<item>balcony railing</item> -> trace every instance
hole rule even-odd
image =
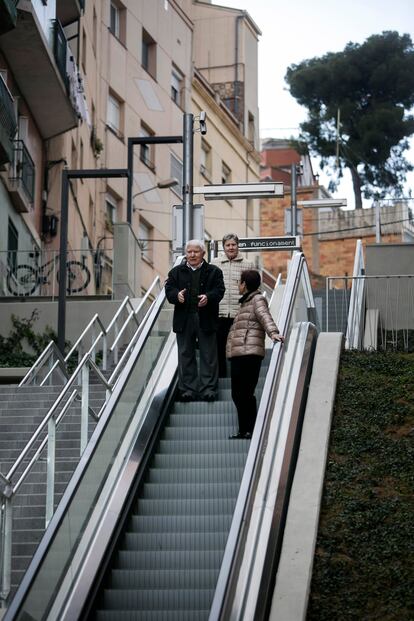
[[[10,181],[21,184],[25,192],[30,203],[33,203],[34,197],[35,165],[22,139],[13,141],[14,147],[14,156],[13,167],[9,177]]]
[[[18,0],[0,0],[0,34],[4,34],[6,32],[13,29],[16,25],[17,17],[17,8]]]
[[[12,161],[13,153],[13,145],[12,141],[16,131],[17,125],[13,104],[13,99],[1,75],[0,76],[0,164]]]
[[[69,85],[67,70],[67,47],[68,49],[67,40],[65,34],[59,20],[53,20],[53,50],[58,69],[68,91]]]

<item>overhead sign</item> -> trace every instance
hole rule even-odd
[[[223,199],[227,200],[236,199],[261,198],[284,197],[283,183],[279,182],[260,182],[258,183],[233,184],[207,185],[193,188],[193,194],[203,194],[206,200],[219,200]]]
[[[269,237],[243,238],[239,239],[239,250],[244,251],[289,250],[300,250],[301,248],[299,236],[286,236],[282,237]]]

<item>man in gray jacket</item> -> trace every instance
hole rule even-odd
[[[239,301],[240,295],[239,291],[240,275],[245,270],[254,269],[253,263],[245,259],[239,252],[239,239],[237,235],[233,233],[229,233],[224,236],[222,241],[223,245],[224,255],[217,257],[210,262],[218,267],[223,271],[224,282],[226,290],[219,306],[219,323],[217,333],[217,347],[219,371],[219,377],[227,377],[226,349],[226,343],[228,334],[234,319],[239,309]]]

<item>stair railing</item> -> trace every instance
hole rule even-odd
[[[66,370],[65,376],[67,381],[62,390],[44,418],[7,474],[0,473],[0,554],[0,608],[2,602],[6,601],[11,587],[13,498],[39,459],[43,451],[47,446],[47,463],[45,529],[54,513],[54,501],[56,450],[56,429],[70,409],[75,399],[81,399],[80,444],[80,456],[84,453],[88,440],[89,415],[98,420],[117,384],[122,370],[130,352],[137,340],[153,308],[154,300],[141,321],[137,321],[139,314],[155,287],[160,285],[160,278],[156,277],[137,308],[132,307],[125,322],[119,327],[118,318],[130,302],[126,297],[105,331],[100,319],[98,323],[100,330],[99,334],[95,334],[89,349],[82,357],[73,373],[69,377],[66,365],[68,356],[64,359],[53,342],[49,343],[46,349],[33,366],[32,379],[52,353],[56,353],[57,359],[40,385],[51,379],[51,373],[58,367]],[[120,337],[131,320],[135,322],[136,328],[125,351],[108,381],[94,361],[97,344],[113,329],[117,332],[111,351],[117,351]],[[89,406],[90,388],[90,369],[94,372],[100,382],[106,389],[106,397],[98,413]],[[12,479],[44,432],[47,432],[17,482],[13,484]],[[87,332],[96,322],[99,316],[95,315],[78,339],[78,346]],[[75,344],[69,353],[73,354],[76,349]],[[57,414],[61,406],[61,412]]]
[[[255,427],[247,459],[210,613],[209,621],[217,621],[223,619],[262,618],[245,610],[253,603],[259,608],[263,608],[266,604],[264,595],[269,586],[267,581],[271,580],[277,543],[283,530],[283,511],[279,512],[286,503],[289,492],[289,480],[294,454],[292,438],[298,434],[296,425],[300,425],[298,412],[302,402],[301,395],[307,381],[301,367],[297,388],[293,378],[291,361],[284,370],[288,348],[290,359],[294,362],[299,342],[306,343],[307,351],[311,352],[310,341],[316,337],[316,327],[308,321],[316,312],[306,262],[303,253],[295,253],[292,258],[277,322],[279,329],[287,338],[285,345],[274,345],[258,411]],[[264,538],[262,544],[251,545],[252,537],[260,532],[260,523],[265,524],[262,534]],[[272,547],[271,553],[261,554],[265,540]],[[279,385],[291,393],[278,394]],[[274,485],[276,477],[281,477],[279,486]],[[281,412],[274,414],[277,403]],[[290,405],[296,410],[291,416]],[[263,495],[258,502],[256,493]]]
[[[163,334],[164,341],[158,346],[157,353],[147,346],[151,333],[156,325],[156,331],[163,331],[162,320],[157,324],[165,303],[165,293],[163,288],[138,328],[139,337],[133,336],[136,341],[135,347],[122,371],[121,375],[114,380],[110,400],[100,412],[101,417],[91,442],[89,442],[72,479],[70,484],[66,490],[58,511],[54,512],[51,524],[52,532],[61,525],[61,516],[65,514],[68,502],[72,500],[72,496],[77,490],[87,464],[90,459],[94,459],[99,440],[109,427],[108,435],[111,441],[112,450],[116,450],[118,441],[122,442],[123,434],[119,437],[119,416],[122,424],[130,423],[134,406],[126,421],[122,411],[115,409],[123,389],[123,380],[127,386],[133,370],[137,365],[139,356],[150,354],[150,359],[143,362],[144,368],[138,373],[139,395],[143,395],[151,382],[153,366],[157,361],[166,343],[168,335],[171,336],[172,313],[168,312],[165,320],[167,324],[166,330],[167,337]],[[3,604],[6,603],[10,587],[11,566],[11,515],[10,510],[7,514],[7,527],[2,528],[2,538],[0,542],[0,549],[9,549],[10,553],[0,558],[3,564],[1,592],[3,599]],[[45,549],[38,550],[32,563],[6,613],[13,618],[15,606],[19,606],[21,601],[21,595],[32,580],[30,569],[44,553]],[[6,495],[11,496],[12,490],[9,482],[0,472],[0,497],[3,503],[3,511],[7,503]],[[108,449],[106,445],[102,454],[106,456],[105,467],[111,467],[112,453],[107,453]],[[60,550],[58,555],[66,557],[66,550]],[[80,372],[80,364],[77,369],[73,375]],[[100,453],[96,459],[103,459]],[[89,506],[81,509],[89,511]],[[20,478],[18,482],[20,486],[22,482]],[[54,582],[54,575],[50,582]],[[8,537],[3,536],[6,532]],[[69,399],[73,396],[71,392]],[[90,502],[94,502],[93,497]]]
[[[78,362],[82,357],[82,352],[85,348],[85,344],[89,338],[95,343],[92,353],[92,357],[95,362],[98,345],[102,347],[102,360],[101,367],[103,371],[107,371],[108,357],[108,344],[112,330],[114,332],[112,345],[110,351],[113,355],[115,364],[118,364],[120,337],[124,334],[129,323],[133,320],[137,328],[140,324],[139,315],[150,297],[154,295],[156,288],[161,289],[161,283],[158,275],[144,294],[137,307],[134,306],[130,297],[126,296],[117,310],[106,329],[98,314],[94,315],[64,358],[56,345],[52,340],[45,350],[39,357],[22,380],[19,386],[35,383],[37,377],[41,372],[44,366],[48,364],[49,368],[45,376],[40,382],[41,386],[45,385],[47,381],[51,384],[53,375],[58,368],[63,375],[66,382],[71,375],[69,363],[76,351],[78,354]],[[121,316],[127,310],[127,318],[122,323]],[[95,338],[98,330],[99,338]]]
[[[348,314],[345,344],[346,349],[360,349],[362,344],[363,334],[364,315],[365,305],[365,268],[362,243],[362,240],[357,240],[354,261],[353,276]]]

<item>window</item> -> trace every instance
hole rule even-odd
[[[255,123],[253,114],[250,111],[248,114],[248,139],[251,144],[254,145],[255,141]]]
[[[110,4],[110,23],[109,30],[115,37],[119,38],[120,34],[120,11],[117,5],[113,1]]]
[[[211,148],[206,141],[202,138],[201,145],[200,170],[200,173],[209,180],[211,179],[211,172],[212,168],[211,163]]]
[[[173,67],[171,75],[171,99],[181,108],[183,108],[183,97],[184,81],[184,77],[182,73],[175,67]]]
[[[122,4],[117,0],[111,0],[110,5],[110,16],[109,29],[113,36],[122,42],[121,43],[125,44],[126,34],[126,11]]]
[[[117,220],[117,213],[119,201],[111,192],[107,192],[105,196],[105,207],[106,211],[105,216],[105,225],[106,229],[113,233],[113,226]]]
[[[7,258],[7,262],[8,266],[11,270],[15,270],[17,265],[18,236],[18,232],[17,229],[9,217],[8,224],[8,240],[7,251],[8,249]]]
[[[222,184],[226,184],[231,183],[231,169],[224,163],[226,162],[222,162],[222,169],[221,182]]]
[[[155,171],[155,144],[140,144],[140,160],[153,171]],[[149,137],[154,135],[154,133],[145,123],[141,122],[140,137]]]
[[[175,177],[179,182],[179,184],[171,188],[173,192],[182,199],[183,195],[182,193],[183,177],[183,164],[175,155],[171,153],[170,168],[171,166],[170,175],[171,177]]]
[[[142,31],[142,56],[141,63],[143,68],[156,80],[156,43],[154,40],[144,28]]]
[[[83,28],[82,35],[82,61],[81,59],[82,64],[82,68],[85,75],[86,75],[87,71],[86,72],[87,54],[87,40],[85,31]]]
[[[140,219],[138,231],[138,239],[141,252],[141,257],[152,264],[153,262],[153,244],[152,240],[153,236],[153,227],[146,223],[144,220]]]
[[[92,40],[93,48],[96,55],[97,45],[97,34],[98,30],[97,21],[97,16],[96,9],[94,6],[93,13],[93,42]]]
[[[107,118],[107,124],[118,136],[122,136],[121,126],[122,122],[122,104],[120,100],[113,94],[109,93],[108,97]]]

